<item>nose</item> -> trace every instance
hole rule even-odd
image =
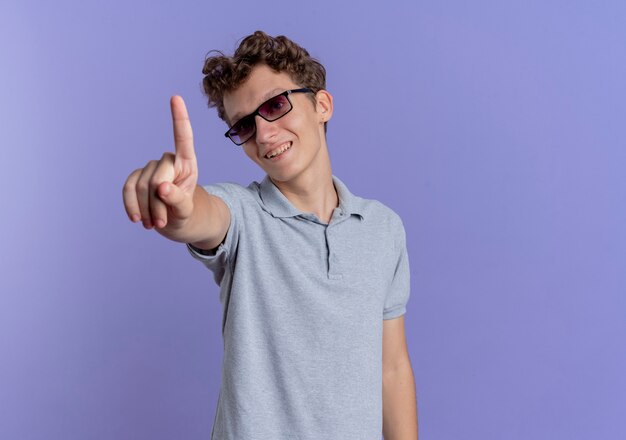
[[[257,114],[255,118],[256,130],[256,138],[257,144],[261,144],[271,142],[278,132],[278,128],[275,122],[269,122],[264,119]]]

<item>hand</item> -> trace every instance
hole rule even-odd
[[[169,238],[173,238],[176,234],[189,220],[194,210],[193,198],[198,178],[198,168],[193,143],[193,134],[187,111],[183,99],[179,96],[173,96],[170,101],[173,125],[175,148],[175,154],[165,152],[159,161],[149,161],[145,167],[133,171],[126,180],[123,190],[124,205],[129,218],[134,222],[142,221],[145,228],[150,229],[155,225],[157,232]]]

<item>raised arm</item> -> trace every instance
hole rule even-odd
[[[165,152],[159,161],[151,160],[144,167],[131,172],[123,187],[123,200],[128,217],[134,222],[141,221],[146,229],[154,228],[160,234],[167,238],[178,242],[189,243],[201,249],[212,249],[219,245],[226,235],[230,222],[230,213],[226,204],[219,198],[208,194],[202,187],[197,184],[198,172],[191,125],[183,99],[179,96],[173,96],[170,101],[174,135],[175,153]]]

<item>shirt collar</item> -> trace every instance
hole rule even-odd
[[[275,217],[294,217],[305,213],[296,208],[276,186],[267,174],[260,184],[260,196],[267,210]],[[364,210],[363,201],[358,197],[354,196],[340,179],[333,175],[332,179],[338,195],[339,201],[339,208],[343,211],[349,214],[355,214],[363,218]]]

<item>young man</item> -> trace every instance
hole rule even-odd
[[[124,205],[130,218],[176,242],[187,243],[190,254],[210,268],[220,288],[224,350],[221,389],[211,438],[217,440],[290,439],[377,440],[382,432],[386,440],[417,440],[417,417],[414,380],[405,340],[404,315],[409,295],[409,270],[404,229],[400,218],[382,203],[357,197],[332,173],[325,132],[333,111],[333,98],[325,88],[325,69],[305,50],[285,37],[272,37],[258,31],[243,40],[232,58],[219,53],[206,59],[203,84],[210,103],[229,127],[226,135],[266,172],[265,180],[245,187],[235,184],[197,185],[197,168],[190,123],[181,97],[171,99],[176,154],[169,153],[130,174],[124,187]]]

